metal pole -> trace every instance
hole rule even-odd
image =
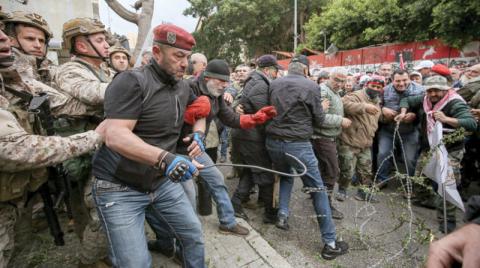
[[[442,188],[443,196],[443,208],[444,226],[444,233],[447,234],[447,212],[446,205],[447,207],[446,200],[446,185],[445,181],[442,185],[443,189]]]
[[[297,0],[295,0],[294,3],[294,52],[296,52],[297,46]]]

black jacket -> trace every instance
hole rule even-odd
[[[218,117],[221,123],[227,126],[234,128],[240,128],[240,115],[234,112],[232,108],[225,102],[223,94],[217,97],[211,96],[207,88],[204,78],[203,73],[197,79],[189,81],[190,87],[194,95],[199,96],[206,96],[209,98],[211,105],[211,110],[209,115],[207,118],[207,124],[206,128],[205,133],[208,133],[211,121]],[[182,131],[182,138],[192,133],[192,125],[184,124]],[[181,138],[178,142],[177,152],[185,154],[187,152],[186,148],[188,147],[184,144]]]
[[[270,82],[266,76],[262,73],[258,71],[253,71],[246,80],[245,84],[240,101],[239,102],[243,107],[245,114],[254,114],[263,107],[269,105],[269,86]],[[265,140],[265,125],[260,125],[252,129],[232,129],[232,139],[249,140],[247,141],[264,142]]]
[[[313,133],[313,126],[320,126],[324,120],[325,116],[321,103],[321,95],[317,84],[301,75],[294,74],[290,74],[286,76],[272,81],[270,85],[270,104],[276,107],[278,115],[266,126],[266,135],[275,138],[285,140],[305,141],[310,139]]]

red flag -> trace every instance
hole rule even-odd
[[[399,56],[400,64],[400,68],[401,70],[405,70],[405,64],[403,58],[403,53],[400,53]]]

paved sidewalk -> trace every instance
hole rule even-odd
[[[250,234],[245,238],[232,235],[225,235],[218,232],[218,221],[215,210],[213,207],[213,213],[209,216],[200,216],[204,232],[204,236],[206,249],[206,262],[208,267],[224,267],[233,268],[242,267],[255,268],[263,267],[286,268],[292,267],[285,259],[276,252],[261,235],[254,230],[248,223],[241,219],[236,218],[241,224],[250,230]],[[154,267],[158,268],[162,267],[166,268],[181,267],[160,254],[152,253]]]

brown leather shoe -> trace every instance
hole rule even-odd
[[[219,232],[225,234],[229,234],[238,236],[243,237],[247,236],[249,234],[249,230],[245,227],[244,227],[237,223],[236,225],[230,228],[228,228],[222,225],[219,226]]]

